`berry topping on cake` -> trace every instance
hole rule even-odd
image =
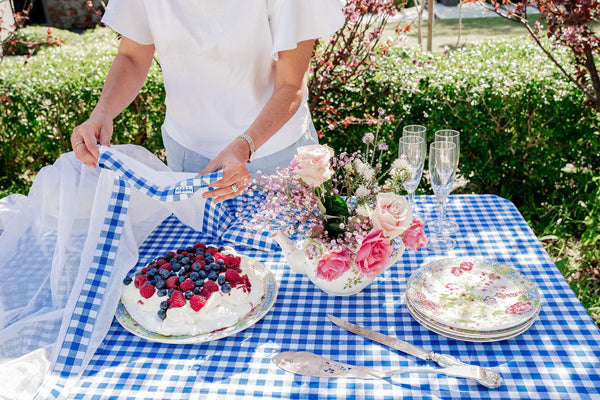
[[[193,290],[195,286],[195,282],[191,279],[189,278],[184,281],[184,282],[180,284],[180,290],[184,292],[188,291]]]
[[[175,289],[170,296],[169,300],[170,308],[176,308],[183,307],[186,303],[186,301],[184,295],[181,291],[176,290]]]
[[[178,287],[179,281],[179,277],[175,275],[170,277],[165,281],[166,287],[168,289],[174,289]]]
[[[154,293],[156,289],[155,288],[153,285],[149,284],[145,284],[141,286],[140,291],[141,296],[147,299],[151,297]]]
[[[195,311],[199,311],[203,308],[207,301],[206,297],[205,297],[201,295],[192,295],[190,299],[190,304],[191,308]]]
[[[137,275],[134,280],[134,284],[136,288],[140,288],[148,279],[146,275],[144,274],[140,274],[142,275]]]

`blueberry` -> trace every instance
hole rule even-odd
[[[155,285],[157,289],[164,289],[166,286],[165,281],[163,280],[158,280]]]
[[[182,269],[183,273],[187,273],[190,272],[191,268],[191,266],[189,265],[184,265]]]
[[[172,288],[168,290],[168,295],[171,296],[173,292],[173,291],[176,289]]]
[[[128,276],[124,278],[123,281],[124,284],[127,285],[132,284],[130,283],[134,280],[130,277]]]
[[[224,260],[223,259],[219,259],[217,262],[217,264],[221,265],[219,266],[224,266],[225,264]]]
[[[209,254],[205,256],[205,262],[208,264],[212,263],[213,261],[214,263],[214,257],[211,255]]]
[[[193,293],[195,294],[199,294],[202,289],[200,288],[202,287],[196,287],[193,289]]]
[[[150,281],[146,281],[145,280],[144,285],[153,285],[154,287],[155,283],[156,282]]]
[[[173,257],[173,255],[172,254],[167,252],[168,253],[165,253],[163,257],[167,262],[171,260]]]
[[[166,311],[161,309],[157,312],[158,317],[162,320],[164,320],[166,317]]]
[[[177,263],[173,262],[175,263],[172,263],[172,271],[178,272],[176,271],[178,271],[182,268],[181,265],[182,264]]]
[[[210,269],[208,270],[217,271],[217,273],[220,269],[220,266],[216,263],[212,262],[214,263],[209,264]]]
[[[191,261],[189,257],[185,257],[181,259],[181,263],[185,265],[190,264],[191,264]]]
[[[185,276],[181,275],[178,280],[179,280],[179,283],[183,283],[187,278]]]
[[[221,252],[222,252],[226,249],[225,248],[224,246],[220,246],[219,248],[218,246],[218,251]]]
[[[231,290],[232,289],[230,284],[228,283],[226,283],[221,286],[221,291],[224,293],[229,293]]]
[[[226,280],[225,281],[225,276],[223,275],[219,275],[217,281],[218,284],[221,285],[225,284]]]
[[[162,301],[160,304],[160,309],[165,310],[167,310],[169,307],[169,303],[166,301]]]
[[[218,273],[216,271],[212,271],[208,274],[207,278],[211,280],[216,281],[218,278]]]
[[[207,271],[203,270],[202,270],[198,272],[200,280],[201,279],[206,279],[208,274]]]
[[[193,293],[191,290],[189,290],[184,293],[184,297],[189,300],[192,297]]]
[[[170,271],[166,269],[161,269],[163,270],[160,270],[159,274],[162,279],[168,279],[168,278],[170,275]]]
[[[195,254],[199,255],[202,254],[202,255],[204,254],[204,250],[200,248],[198,248],[197,250],[196,248]]]
[[[197,263],[194,263],[192,266],[192,270],[197,272],[201,270],[202,268],[201,264]]]
[[[157,296],[159,297],[163,297],[167,295],[168,293],[167,289],[161,289],[157,291]]]
[[[194,281],[198,280],[199,278],[199,273],[197,272],[192,272],[189,276],[189,278],[193,280]]]
[[[191,246],[187,246],[185,249],[186,252],[191,253],[194,251],[193,247]]]
[[[196,287],[203,287],[204,284],[204,280],[203,279],[199,279],[194,282]]]

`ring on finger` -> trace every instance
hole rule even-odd
[[[73,148],[76,148],[78,145],[83,144],[84,144],[84,141],[80,141],[76,142],[73,146]]]
[[[239,186],[238,188],[237,183],[236,185],[235,183],[231,185],[231,188],[234,193],[235,193],[239,190]]]

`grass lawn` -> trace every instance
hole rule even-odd
[[[446,48],[453,49],[457,47],[457,40],[459,47],[480,42],[486,40],[500,37],[505,38],[512,38],[528,36],[528,31],[523,25],[509,21],[501,17],[484,17],[480,18],[471,18],[462,20],[459,39],[459,19],[436,19],[434,22],[434,28],[432,38],[432,52],[437,53],[441,53]],[[412,24],[411,30],[408,34],[408,40],[407,45],[416,47],[418,46],[417,35],[417,24],[415,20]],[[426,50],[427,38],[427,21],[422,21],[422,48]],[[386,36],[392,35],[396,24],[388,24],[386,31]],[[536,22],[537,16],[533,15],[531,20]]]

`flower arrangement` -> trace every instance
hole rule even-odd
[[[404,196],[397,194],[403,190],[403,183],[409,177],[408,164],[404,158],[396,159],[388,170],[384,171],[379,159],[380,153],[387,150],[386,143],[378,143],[374,134],[368,132],[363,139],[367,150],[350,153],[344,152],[336,156],[331,148],[326,145],[312,145],[299,148],[296,156],[289,166],[278,169],[274,175],[256,177],[251,189],[261,194],[251,221],[254,228],[280,232],[288,238],[307,239],[319,244],[319,252],[312,255],[318,259],[315,277],[329,281],[337,279],[352,269],[354,282],[364,278],[374,278],[381,273],[390,265],[394,255],[401,254],[406,247],[415,251],[427,243],[422,222],[413,219],[410,207]],[[311,251],[316,252],[314,244]]]

